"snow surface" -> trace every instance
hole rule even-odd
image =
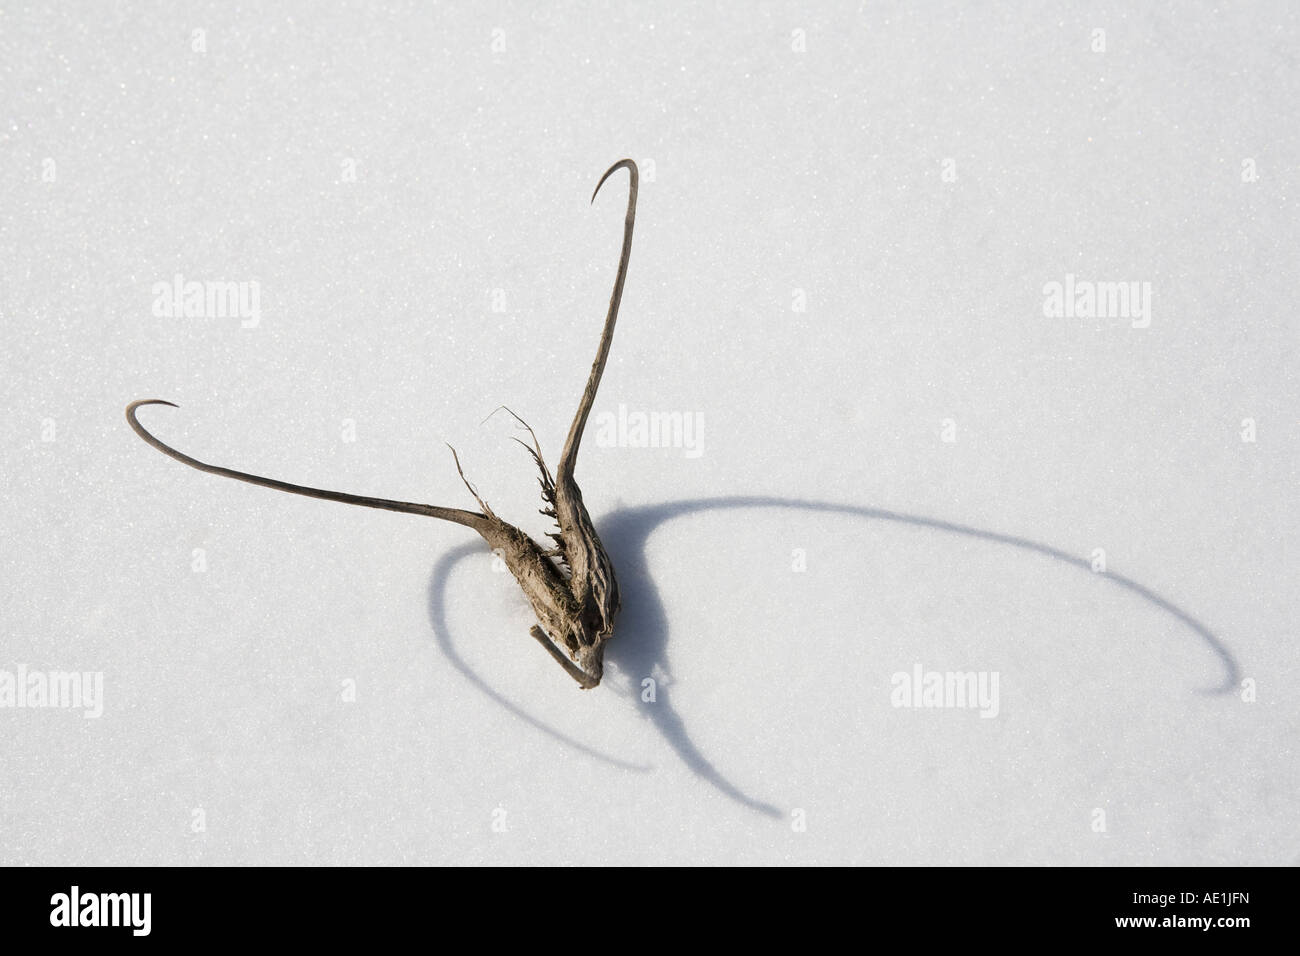
[[[13,4],[0,13],[0,303],[4,340],[2,669],[103,672],[103,717],[54,708],[0,708],[0,861],[6,864],[489,863],[1287,864],[1300,859],[1296,598],[1297,9],[1291,4],[1002,4],[995,15],[952,3],[539,10],[530,5],[319,4]],[[625,603],[601,688],[584,694],[534,642],[524,597],[472,533],[451,524],[277,494],[188,470],[143,445],[122,420],[132,398],[170,398],[141,417],[163,439],[206,461],[359,494],[471,507],[444,441],[498,514],[542,535],[535,475],[501,403],[528,419],[554,462],[591,363],[617,259],[627,178],[619,173],[589,206],[595,180],[623,155],[641,164],[640,212],[621,319],[595,413],[676,412],[703,418],[700,450],[600,446],[590,425],[577,476],[620,574]],[[893,676],[915,669],[999,674],[999,713],[892,706]],[[174,277],[260,283],[260,320],[155,316],[153,286]],[[1076,279],[1151,283],[1151,320],[1044,316],[1044,286]]]

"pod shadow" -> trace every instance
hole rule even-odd
[[[1224,674],[1223,682],[1204,693],[1229,694],[1240,681],[1240,669],[1232,653],[1208,626],[1178,605],[1129,577],[1109,571],[1098,575],[1088,560],[1038,541],[920,515],[830,502],[770,496],[716,496],[625,508],[605,514],[596,525],[617,570],[622,602],[616,635],[609,643],[606,658],[622,678],[617,692],[639,705],[641,679],[658,671],[671,680],[668,646],[669,627],[665,608],[646,564],[646,541],[657,528],[671,520],[714,511],[772,509],[830,514],[904,524],[928,532],[967,537],[1032,552],[1088,574],[1093,579],[1128,591],[1177,619],[1217,657]],[[650,769],[589,748],[536,718],[489,686],[458,656],[442,611],[442,594],[451,571],[463,559],[482,552],[482,544],[463,545],[442,556],[432,570],[428,592],[430,618],[438,645],[455,668],[479,690],[532,726],[579,751],[620,768],[641,771]],[[637,708],[694,774],[740,805],[773,818],[784,815],[776,806],[750,796],[725,777],[695,744],[681,716],[671,707],[670,695],[663,695],[652,705]]]

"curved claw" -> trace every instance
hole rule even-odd
[[[197,470],[293,494],[367,507],[439,518],[469,527],[481,533],[489,525],[486,515],[457,509],[368,497],[298,485],[209,464],[191,457],[171,447],[146,430],[139,422],[136,413],[140,407],[148,405],[164,405],[178,409],[175,403],[159,399],[137,400],[128,405],[125,412],[127,421],[139,437],[160,452]]]
[[[561,483],[571,480],[582,435],[607,361],[629,263],[639,184],[639,176],[636,164],[632,159],[623,159],[611,166],[600,179],[592,198],[592,203],[604,182],[617,170],[625,168],[629,171],[630,183],[623,242],[614,286],[596,357],[585,389],[564,445],[556,471],[557,480]]]
[[[621,168],[628,168],[632,179],[633,196],[637,188],[638,173],[638,169],[634,161],[628,157],[617,162],[613,165],[604,173],[593,192],[591,202],[593,205],[595,199],[603,185],[614,172]]]

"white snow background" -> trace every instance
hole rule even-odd
[[[103,672],[104,710],[0,708],[0,862],[11,864],[489,863],[1287,864],[1300,858],[1296,608],[1297,11],[1293,4],[752,4],[541,8],[530,4],[92,3],[6,4],[0,15],[0,313],[3,323],[3,669]],[[582,693],[531,638],[526,600],[472,532],[447,523],[274,493],[188,469],[142,444],[122,417],[133,398],[169,398],[140,417],[162,439],[207,462],[358,494],[473,508],[444,442],[497,514],[543,535],[535,473],[502,403],[530,422],[554,463],[594,356],[618,256],[628,177],[618,172],[589,206],[596,180],[624,155],[642,167],[637,227],[619,326],[576,473],[625,593],[601,688]],[[998,673],[999,712],[893,707],[893,675],[914,669]],[[155,316],[153,285],[185,278],[259,282],[261,320]],[[1044,316],[1045,285],[1078,280],[1151,282],[1153,321]],[[702,451],[599,445],[594,421],[620,406],[703,417]]]

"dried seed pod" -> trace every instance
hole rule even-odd
[[[604,645],[611,638],[620,602],[615,572],[596,532],[573,474],[581,438],[607,361],[629,262],[638,188],[638,169],[630,158],[615,163],[599,180],[592,202],[607,179],[621,167],[629,171],[630,183],[623,242],[614,286],[596,357],[553,477],[545,464],[535,434],[528,448],[541,474],[539,479],[546,507],[541,512],[554,517],[560,530],[551,536],[557,547],[544,550],[527,534],[496,516],[465,477],[455,450],[451,449],[459,473],[481,510],[475,511],[374,498],[292,484],[205,463],[172,448],[146,430],[137,419],[140,406],[158,404],[178,407],[161,399],[137,400],[126,407],[126,419],[137,434],[147,443],[172,458],[198,470],[294,494],[374,508],[428,516],[457,523],[475,530],[501,557],[528,598],[539,623],[529,631],[585,690],[599,685],[603,672]]]

